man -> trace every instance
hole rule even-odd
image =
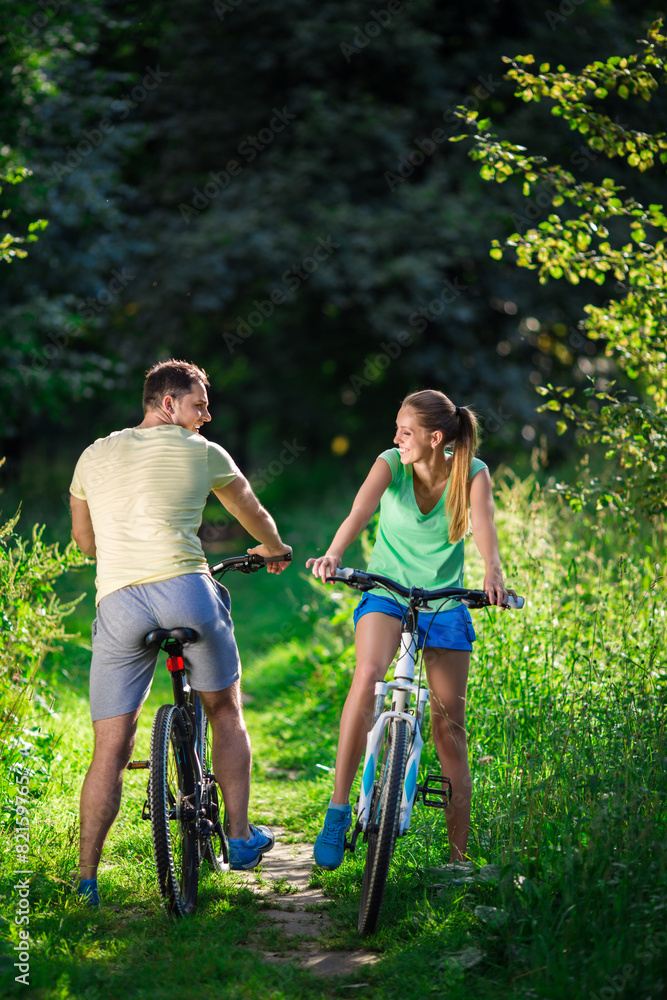
[[[138,425],[97,440],[80,455],[70,489],[73,538],[84,554],[97,559],[97,616],[93,624],[90,700],[95,739],[93,759],[83,783],[80,807],[80,893],[91,906],[99,905],[97,870],[106,837],[120,807],[123,773],[133,753],[139,711],[151,687],[157,653],[144,647],[144,636],[155,627],[192,626],[201,638],[187,650],[186,668],[190,685],[198,691],[213,732],[213,769],[219,779],[229,822],[230,866],[235,869],[253,869],[275,842],[269,829],[248,824],[251,749],[240,702],[240,666],[229,608],[211,575],[197,534],[207,497],[212,490],[225,507],[260,544],[249,551],[268,557],[292,553],[279,536],[274,520],[257,499],[248,482],[224,449],[200,436],[200,428],[209,420],[206,372],[191,363],[171,360],[157,364],[147,372],[143,394],[144,420]],[[269,572],[281,573],[289,562],[279,561],[266,565]]]

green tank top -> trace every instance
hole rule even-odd
[[[376,539],[368,567],[369,571],[387,576],[408,587],[414,586],[428,589],[463,586],[464,558],[464,540],[451,544],[448,539],[449,520],[445,510],[445,504],[449,482],[434,509],[427,514],[420,512],[414,492],[412,465],[403,465],[398,449],[392,448],[378,456],[387,462],[392,472],[392,480],[381,498],[380,515]],[[487,466],[482,460],[473,457],[471,465],[470,479]],[[443,605],[442,610],[460,606],[456,600]],[[387,591],[377,588],[370,592],[387,597]]]

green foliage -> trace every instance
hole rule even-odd
[[[664,535],[654,531],[631,535],[622,521],[577,513],[529,480],[521,482],[509,475],[499,486],[497,517],[506,577],[527,600],[522,612],[472,612],[477,635],[468,691],[467,723],[473,782],[473,813],[470,849],[475,869],[458,890],[446,884],[448,852],[442,817],[416,806],[410,834],[398,844],[379,932],[371,943],[398,960],[422,967],[425,980],[437,974],[443,952],[476,949],[480,966],[472,976],[481,996],[562,996],[570,987],[577,996],[598,990],[626,964],[647,995],[660,981],[658,956],[663,926],[660,905],[667,887],[667,871],[661,846],[667,821],[664,765],[667,620],[665,613]],[[356,600],[345,593],[335,600],[323,587],[315,643],[296,643],[268,658],[271,679],[250,681],[258,702],[261,755],[285,768],[302,769],[304,785],[318,780],[322,809],[331,787],[331,774],[319,780],[317,764],[333,765],[337,722],[353,666],[351,611]],[[364,851],[334,873],[317,873],[324,890],[347,902],[349,923],[355,920]],[[299,810],[298,826],[314,834],[322,817],[313,817],[311,795],[304,795],[286,811]],[[469,545],[467,579],[472,587],[483,577],[483,562]],[[431,740],[426,739],[422,771],[440,771]],[[500,969],[507,993],[495,978]]]
[[[209,371],[226,442],[240,464],[271,460],[277,443],[299,430],[310,460],[340,434],[381,447],[397,401],[410,389],[435,384],[478,408],[490,448],[507,459],[520,446],[528,460],[532,444],[520,434],[526,424],[550,433],[550,421],[534,413],[531,378],[536,370],[555,376],[573,369],[574,353],[552,356],[520,339],[516,326],[539,307],[556,322],[572,322],[584,301],[534,289],[530,273],[500,274],[488,256],[488,237],[512,206],[499,205],[461,148],[445,141],[457,125],[451,111],[463,101],[501,119],[520,112],[530,136],[539,130],[533,109],[512,97],[500,76],[502,52],[514,51],[529,25],[531,46],[552,52],[555,35],[530,0],[515,0],[515,18],[493,4],[481,20],[473,7],[459,9],[430,0],[402,4],[383,29],[361,0],[307,6],[302,0],[252,0],[232,6],[174,0],[109,6],[106,2],[48,5],[45,13],[17,0],[0,5],[0,36],[10,40],[0,55],[0,101],[7,141],[34,174],[12,211],[23,221],[44,214],[50,223],[19,275],[11,275],[1,301],[0,391],[6,396],[0,431],[28,450],[49,436],[44,417],[68,428],[68,447],[136,419],[138,390],[147,365],[170,354],[195,358]],[[629,0],[589,0],[559,27],[558,44],[584,61],[596,38],[635,36],[639,28]],[[159,67],[162,81],[144,94],[142,78]],[[115,294],[113,271],[135,276]],[[360,32],[370,16],[374,21],[365,43]],[[318,239],[338,245],[326,256]],[[552,434],[556,452],[568,443]]]
[[[590,339],[604,341],[606,354],[629,380],[635,380],[646,401],[611,393],[609,385],[594,384],[587,394],[593,406],[563,401],[562,391],[549,384],[546,388],[554,397],[539,410],[561,411],[560,434],[571,424],[579,428],[581,444],[603,442],[610,467],[601,481],[581,482],[565,491],[577,506],[590,501],[609,504],[630,519],[639,511],[653,516],[667,510],[666,466],[667,438],[664,412],[667,401],[667,343],[664,326],[667,315],[667,220],[662,204],[643,205],[610,176],[597,182],[585,181],[547,157],[529,155],[524,147],[500,139],[488,130],[490,122],[461,110],[460,115],[475,131],[471,158],[481,163],[482,179],[502,182],[515,175],[523,179],[524,196],[537,185],[548,190],[553,208],[560,208],[535,227],[525,219],[520,221],[528,227],[492,244],[491,257],[501,261],[510,249],[518,267],[537,271],[540,283],[562,279],[576,286],[584,278],[604,287],[610,297],[603,305],[587,304],[582,325]],[[599,109],[591,102],[605,100],[614,92],[624,100],[633,97],[648,102],[667,78],[667,37],[662,32],[662,20],[655,21],[637,54],[590,63],[578,74],[567,73],[562,65],[554,73],[546,62],[536,75],[527,68],[535,62],[532,54],[505,60],[512,65],[507,75],[515,84],[515,94],[526,102],[538,102],[543,98],[552,102],[551,111],[584,137],[594,159],[623,157],[629,167],[641,172],[667,160],[667,132],[649,133],[621,124],[611,109]]]
[[[45,229],[48,223],[43,219],[39,219],[30,223],[28,227],[28,235],[24,237],[15,236],[9,233],[0,238],[0,260],[10,263],[16,258],[27,257],[27,251],[21,248],[18,244],[34,242],[38,239],[36,232]],[[15,185],[19,183],[32,173],[28,168],[6,163],[0,167],[0,181]],[[1,219],[7,218],[12,209],[4,209],[0,214]]]
[[[42,668],[46,654],[61,648],[61,644],[68,638],[63,621],[79,601],[61,602],[54,589],[55,582],[65,571],[83,564],[84,558],[74,544],[70,543],[61,553],[59,546],[45,544],[43,540],[44,526],[34,526],[30,541],[22,538],[15,530],[19,517],[18,513],[0,527],[0,643],[2,650],[0,666],[0,701],[3,707],[0,719],[0,750],[3,773],[21,759],[25,748],[23,721],[31,700],[35,698],[42,709],[48,709]]]
[[[416,805],[410,834],[398,843],[378,934],[362,943],[355,932],[364,854],[363,846],[335,872],[313,872],[313,882],[324,888],[331,925],[316,946],[333,950],[372,949],[378,964],[353,970],[354,982],[372,1000],[400,1000],[408,980],[418,998],[446,993],[456,1000],[531,1000],[535,997],[605,996],[624,974],[636,996],[661,996],[664,991],[665,807],[665,692],[664,537],[655,531],[631,532],[607,511],[603,518],[574,513],[558,499],[510,476],[498,478],[497,519],[506,576],[528,602],[522,612],[473,612],[477,636],[469,686],[468,725],[473,783],[472,872],[452,884],[446,870],[444,816]],[[92,739],[83,677],[54,686],[57,712],[43,721],[41,707],[33,702],[26,768],[39,763],[31,782],[30,985],[45,997],[117,995],[140,999],[173,994],[173,967],[184,950],[204,956],[191,970],[189,991],[242,998],[323,998],[331,995],[331,983],[305,969],[263,960],[267,950],[280,954],[286,942],[265,914],[266,897],[251,894],[244,879],[203,873],[197,916],[177,925],[164,918],[156,885],[149,825],[139,820],[147,782],[143,770],[126,774],[121,812],[111,832],[99,874],[104,906],[97,914],[84,910],[68,891],[76,855],[78,791],[89,760]],[[294,581],[261,577],[228,578],[244,665],[245,713],[253,745],[252,820],[282,825],[297,839],[315,836],[331,789],[333,765],[339,715],[353,666],[351,611],[358,597],[347,589],[309,584],[289,603],[275,596]],[[23,987],[14,982],[15,906],[11,800],[0,820],[0,912],[8,941],[0,942],[0,990],[19,996]],[[171,694],[163,666],[139,721],[136,757],[147,756],[153,713]],[[467,581],[478,585],[484,569],[469,544]],[[305,538],[313,537],[312,509],[293,515]],[[325,496],[317,510],[323,545],[331,533]],[[423,769],[439,770],[428,733]],[[271,651],[261,640],[281,635]],[[79,656],[74,644],[67,645],[68,660]],[[224,938],[225,948],[211,947],[211,941]],[[291,615],[300,623],[284,632]],[[249,645],[263,653],[246,657]]]

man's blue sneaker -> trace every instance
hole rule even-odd
[[[92,879],[81,879],[77,887],[77,893],[89,908],[96,908],[100,907],[100,900],[97,882],[96,878]]]
[[[323,827],[314,844],[314,855],[317,865],[328,870],[336,870],[343,861],[345,848],[345,835],[351,824],[351,806],[347,804],[346,808],[328,808],[326,813]]]
[[[229,838],[228,842],[229,848],[229,861],[231,870],[250,870],[254,868],[260,863],[263,854],[272,849],[274,845],[274,835],[266,826],[255,826],[250,823],[251,840],[235,839]]]

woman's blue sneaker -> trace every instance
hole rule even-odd
[[[329,870],[336,870],[343,861],[345,849],[345,835],[351,824],[351,806],[347,804],[345,808],[340,807],[334,808],[330,806],[327,810],[323,827],[314,844],[314,855],[316,863],[322,868]]]
[[[85,903],[90,908],[96,908],[100,907],[100,900],[97,882],[96,878],[92,879],[81,879],[77,888],[77,895],[81,897]]]
[[[250,870],[254,868],[260,863],[263,854],[272,849],[274,845],[274,835],[266,826],[255,826],[250,823],[251,838],[248,840],[228,838],[230,870]]]

